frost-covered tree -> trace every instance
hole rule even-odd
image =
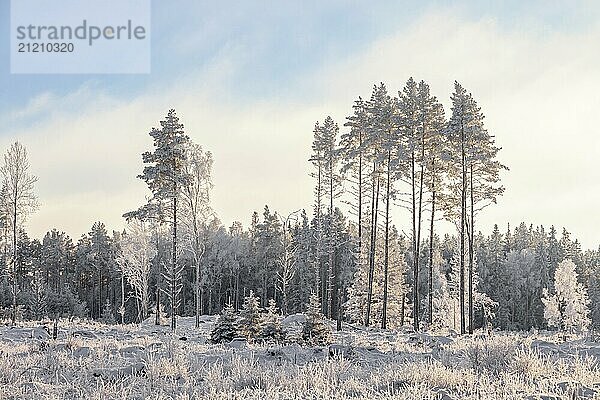
[[[279,267],[276,274],[276,277],[278,288],[282,295],[282,311],[287,314],[288,308],[289,286],[297,270],[297,266],[296,262],[297,258],[296,254],[298,250],[298,244],[293,242],[292,233],[292,222],[297,223],[297,215],[300,211],[295,211],[284,218],[280,216],[282,232],[281,233],[281,246],[282,250],[278,261]]]
[[[399,158],[403,158],[402,142],[398,140],[398,135],[396,119],[396,100],[387,95],[378,98],[378,104],[376,105],[377,113],[373,114],[372,119],[372,127],[381,138],[382,155],[385,174],[385,183],[384,204],[385,202],[383,261],[383,293],[381,325],[383,329],[387,328],[387,321],[389,282],[389,275],[390,231],[391,225],[390,204],[395,196],[395,192],[394,185],[396,174],[395,166]]]
[[[465,90],[459,83],[455,82],[455,90],[452,96],[452,113],[446,131],[448,140],[446,189],[443,198],[446,218],[455,223],[459,232],[460,262],[460,309],[465,311],[465,282],[468,290],[468,305],[467,312],[461,312],[461,333],[465,333],[468,319],[469,333],[473,328],[474,258],[475,214],[487,206],[496,202],[497,197],[503,193],[504,189],[500,184],[499,171],[507,168],[495,159],[499,150],[495,145],[494,139],[486,130],[483,122],[484,116],[472,95]],[[465,271],[465,256],[468,261],[468,270]]]
[[[93,317],[100,317],[103,311],[105,304],[105,298],[109,295],[111,280],[111,270],[113,266],[114,255],[112,243],[105,226],[102,222],[95,222],[87,236],[89,237],[89,245],[87,255],[88,260],[95,276],[93,283],[94,289],[97,285],[97,297],[92,292],[91,303],[91,310]]]
[[[227,261],[232,278],[230,281],[233,287],[231,288],[233,300],[234,309],[238,309],[240,305],[240,287],[244,284],[241,281],[243,278],[242,274],[244,273],[248,263],[249,239],[248,233],[244,231],[240,222],[236,220],[229,229],[229,240],[227,243],[228,250],[226,255]]]
[[[292,229],[292,242],[295,249],[294,259],[295,263],[295,272],[289,286],[288,307],[287,313],[301,312],[305,309],[305,305],[316,286],[316,281],[318,277],[314,275],[314,266],[313,255],[315,238],[313,229],[309,222],[306,212],[302,210],[299,217],[299,220]]]
[[[423,199],[423,175],[420,171],[420,166],[425,166],[419,161],[424,158],[421,154],[425,148],[424,136],[425,132],[420,121],[419,88],[412,76],[406,83],[399,95],[399,110],[400,130],[405,146],[404,154],[399,158],[398,173],[410,186],[410,198],[408,206],[411,219],[411,241],[413,294],[412,298],[413,306],[413,326],[415,330],[419,330],[420,296],[419,289],[421,232],[422,222],[421,218]]]
[[[544,289],[542,300],[545,306],[544,315],[549,326],[554,327],[565,332],[583,331],[587,330],[590,324],[589,313],[589,301],[586,288],[577,281],[576,265],[572,260],[567,259],[558,264],[554,277],[554,291],[550,292],[546,289]]]
[[[313,293],[310,297],[306,313],[306,321],[303,327],[302,334],[302,338],[304,342],[310,345],[325,345],[331,342],[331,329],[325,321],[324,317],[320,310],[320,304],[317,295]]]
[[[214,325],[211,334],[211,343],[226,343],[231,341],[238,336],[239,329],[236,315],[230,302],[222,311]]]
[[[2,188],[0,192],[0,212],[12,238],[11,244],[12,254],[10,261],[10,266],[12,285],[12,311],[11,321],[14,326],[17,313],[17,295],[18,287],[17,282],[18,278],[17,273],[18,269],[17,242],[18,230],[27,219],[38,207],[37,198],[33,190],[38,178],[30,173],[30,165],[25,147],[20,142],[14,142],[4,156],[4,162],[0,168],[0,173],[2,181]]]
[[[268,341],[279,341],[282,336],[282,330],[280,318],[276,304],[275,299],[269,299],[268,306],[262,316],[261,321],[261,328],[260,337]]]
[[[282,232],[281,223],[277,214],[271,211],[268,206],[265,206],[263,214],[263,221],[256,223],[253,234],[253,256],[256,267],[255,269],[256,273],[255,277],[258,281],[257,293],[260,293],[261,304],[263,307],[267,305],[268,298],[277,298],[277,275],[272,272],[279,271],[283,247]]]
[[[367,286],[366,290],[367,298],[364,325],[369,326],[371,319],[371,314],[373,291],[373,281],[375,270],[375,262],[377,250],[378,227],[378,223],[380,196],[380,191],[382,184],[382,171],[387,152],[382,144],[385,138],[384,134],[389,127],[389,107],[391,100],[385,84],[381,83],[380,85],[375,85],[370,98],[366,103],[366,112],[368,124],[367,135],[363,143],[368,161],[373,166],[370,172],[371,184],[370,215],[368,228],[370,236],[368,254]],[[385,195],[391,194],[390,192]]]
[[[388,278],[389,289],[387,295],[387,306],[386,315],[388,319],[387,327],[396,328],[402,326],[409,311],[406,299],[408,292],[408,287],[406,283],[406,276],[409,270],[404,255],[407,246],[404,237],[400,236],[395,227],[391,226],[389,231]],[[348,290],[348,300],[345,306],[346,315],[353,323],[360,323],[364,321],[368,302],[367,290],[369,281],[368,274],[368,265],[362,264],[354,274],[352,283]],[[383,314],[385,274],[383,268],[375,268],[373,276],[373,289],[371,300],[372,321],[382,325]],[[385,237],[380,233],[377,242],[377,250],[376,265],[381,265],[384,255]]]
[[[182,223],[185,229],[183,237],[183,242],[186,249],[191,255],[192,264],[195,274],[194,294],[195,310],[195,325],[199,328],[201,310],[200,289],[201,277],[201,260],[205,251],[207,222],[214,218],[214,213],[210,205],[210,192],[213,186],[211,177],[213,161],[211,152],[205,151],[201,146],[194,143],[188,143],[185,149],[185,161],[183,166],[184,174],[189,178],[182,188]]]
[[[116,260],[128,282],[133,287],[138,307],[138,321],[142,321],[147,317],[148,311],[149,281],[150,276],[151,260],[155,257],[157,252],[152,240],[151,233],[148,229],[144,221],[132,220],[128,224],[125,234],[122,235],[120,244],[121,250],[121,254]]]
[[[366,166],[365,147],[363,144],[367,134],[368,122],[365,102],[360,97],[355,102],[353,106],[353,115],[347,117],[347,121],[344,126],[350,127],[350,132],[341,135],[340,145],[341,163],[342,164],[341,171],[342,175],[350,184],[350,195],[354,198],[349,203],[351,210],[357,217],[356,224],[357,229],[356,236],[356,242],[357,251],[356,260],[358,265],[361,266],[365,263],[365,254],[363,250],[364,244],[364,227],[365,219],[363,211],[366,208],[364,203],[368,196],[366,179],[369,177],[365,175]]]
[[[429,319],[431,327],[435,329],[444,328],[454,328],[454,304],[455,300],[452,289],[452,283],[449,279],[448,272],[446,268],[445,262],[440,251],[436,250],[433,254],[432,265],[433,269],[431,278],[430,301],[432,303],[431,308],[433,312]]]
[[[258,337],[261,332],[261,315],[258,296],[257,298],[252,290],[249,295],[245,297],[242,308],[240,312],[239,327],[240,333],[245,336],[249,340],[253,340]]]
[[[434,264],[434,230],[437,194],[442,188],[446,160],[445,151],[445,135],[444,131],[446,124],[444,109],[435,96],[431,95],[429,85],[421,80],[418,89],[418,98],[419,131],[421,138],[421,151],[419,159],[420,169],[420,179],[419,192],[421,207],[423,202],[423,184],[430,193],[430,204],[431,212],[429,224],[428,283],[428,321],[431,325],[433,316]],[[419,210],[419,220],[423,211]]]
[[[161,222],[170,222],[171,230],[171,261],[167,274],[169,287],[165,289],[170,300],[171,329],[176,330],[176,317],[181,287],[180,276],[180,266],[177,259],[181,252],[178,246],[177,232],[178,224],[178,202],[181,198],[182,188],[189,184],[190,177],[186,168],[187,155],[186,150],[189,143],[189,137],[185,134],[183,125],[179,121],[174,109],[170,109],[164,121],[160,121],[161,129],[153,128],[149,133],[154,142],[154,151],[143,152],[142,156],[145,166],[142,174],[137,177],[144,180],[153,194],[148,204],[136,211],[125,214],[126,218],[136,217],[141,218],[152,218]],[[157,321],[159,316],[157,312]]]
[[[113,310],[112,305],[109,299],[107,299],[105,303],[100,317],[100,321],[103,323],[110,325],[115,325],[116,321]]]
[[[317,178],[315,209],[315,217],[318,229],[317,234],[317,254],[316,259],[320,269],[321,259],[321,251],[326,248],[327,261],[320,276],[322,277],[320,284],[323,310],[330,316],[333,302],[332,295],[334,290],[333,265],[334,251],[333,238],[329,237],[325,238],[322,234],[323,227],[332,223],[331,219],[325,219],[324,208],[328,209],[327,215],[331,216],[334,209],[334,200],[341,195],[341,177],[338,171],[338,166],[340,154],[337,148],[337,139],[339,127],[329,115],[321,125],[318,121],[315,125],[311,159],[316,170],[313,176]],[[327,201],[327,206],[323,205],[324,201]]]

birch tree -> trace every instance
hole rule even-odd
[[[143,321],[148,314],[148,298],[149,292],[148,283],[150,275],[151,262],[158,252],[152,242],[152,235],[144,221],[137,220],[133,220],[128,223],[125,233],[121,237],[121,253],[117,260],[117,262],[129,284],[133,287],[138,305],[138,321]]]
[[[549,326],[557,328],[565,332],[584,331],[590,326],[589,311],[589,301],[586,289],[577,280],[576,266],[573,261],[569,259],[564,259],[558,266],[555,272],[554,287],[554,292],[549,292],[547,288],[543,291],[544,314]]]
[[[297,217],[301,210],[297,210],[284,217],[278,215],[281,222],[281,246],[282,250],[279,257],[279,269],[277,272],[277,281],[282,297],[282,305],[281,309],[285,315],[288,311],[288,306],[289,286],[296,273],[296,262],[297,258],[298,244],[293,241],[291,229],[292,229],[292,223],[298,223]]]
[[[4,156],[4,162],[0,169],[0,174],[2,178],[2,195],[0,199],[2,208],[2,212],[9,228],[12,239],[12,255],[10,261],[10,266],[12,285],[12,307],[11,320],[13,325],[15,324],[17,315],[17,289],[18,269],[17,242],[18,230],[24,224],[27,219],[39,206],[34,190],[38,178],[30,173],[30,166],[26,149],[20,142],[14,142]]]
[[[191,254],[192,262],[195,274],[194,294],[195,304],[195,323],[198,328],[200,324],[201,304],[200,294],[201,288],[201,262],[206,246],[206,226],[208,221],[214,218],[214,213],[210,205],[210,192],[213,186],[211,177],[212,173],[213,158],[211,153],[203,150],[201,146],[190,142],[185,149],[185,161],[183,165],[184,175],[189,178],[182,187],[183,209],[183,224],[185,228],[184,245]]]

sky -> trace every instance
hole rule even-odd
[[[486,116],[486,126],[502,149],[498,158],[511,169],[502,176],[506,192],[499,202],[478,215],[479,229],[488,234],[496,222],[502,231],[521,222],[567,229],[588,249],[600,245],[600,138],[595,121],[600,103],[600,4],[592,1],[471,1],[448,6],[447,2],[351,1],[247,1],[235,3],[207,1],[152,1],[151,44],[151,73],[136,75],[10,75],[9,48],[10,2],[0,2],[0,152],[17,139],[28,148],[32,172],[38,177],[37,192],[42,207],[27,222],[31,236],[40,238],[54,227],[77,239],[99,219],[110,229],[123,229],[122,214],[141,205],[149,194],[143,182],[135,177],[142,171],[141,153],[153,145],[147,132],[175,107],[188,135],[214,155],[212,205],[225,226],[238,219],[247,225],[252,212],[267,205],[283,214],[303,208],[309,209],[312,198],[309,158],[313,125],[330,114],[341,126],[358,96],[369,97],[372,86],[383,81],[394,95],[410,77],[426,80],[449,114],[449,100],[455,79],[471,92]],[[398,210],[394,222],[402,230],[407,230],[408,217]]]

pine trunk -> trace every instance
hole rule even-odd
[[[425,139],[426,125],[427,124],[423,123],[422,131],[421,144],[421,154],[419,184],[419,196],[417,212],[418,212],[417,232],[416,245],[416,261],[417,279],[418,277],[418,272],[420,268],[420,257],[421,243],[422,221],[422,201],[423,197],[424,177]],[[418,286],[418,279],[417,281],[417,288]]]
[[[161,268],[161,262],[159,258],[160,250],[158,232],[155,232],[156,236],[157,258],[158,262],[157,263],[157,270],[156,291],[155,296],[156,306],[155,325],[159,325],[161,324],[160,301],[161,301],[160,296]]]
[[[321,289],[322,287],[321,269],[320,250],[322,239],[322,229],[321,222],[322,224],[321,209],[321,164],[319,159],[318,161],[317,186],[317,204],[315,212],[317,221],[317,233],[316,254],[315,277],[315,293],[318,293],[320,298],[322,299]]]
[[[377,215],[379,191],[379,179],[377,175],[375,162],[374,161],[372,198],[371,207],[371,230],[369,262],[368,279],[367,308],[366,309],[365,326],[369,326],[370,320],[371,307],[373,287],[374,263],[375,258],[377,222]]]
[[[435,181],[435,173],[434,164],[432,161],[432,195],[431,212],[429,246],[429,304],[428,321],[431,327],[433,320],[433,249],[434,229],[435,207],[436,196]]]
[[[176,301],[177,291],[176,289],[177,281],[176,273],[177,263],[177,197],[176,193],[177,189],[176,183],[174,188],[173,207],[173,225],[172,248],[172,262],[171,285],[171,330],[174,331],[176,330]]]
[[[468,301],[469,323],[469,333],[473,335],[473,289],[474,249],[473,250],[474,242],[474,237],[475,233],[474,226],[474,212],[473,175],[473,165],[471,161],[470,166],[470,224],[469,247],[469,271],[468,294],[469,298]]]
[[[462,179],[461,202],[461,216],[460,239],[460,291],[459,295],[460,301],[460,316],[461,334],[466,334],[465,323],[465,295],[464,291],[465,287],[465,253],[464,255],[465,247],[465,234],[466,212],[466,177],[465,154],[465,143],[464,128],[461,123],[461,159]]]
[[[333,296],[335,281],[335,273],[333,264],[334,260],[334,247],[333,204],[334,193],[333,192],[333,162],[332,155],[330,155],[329,166],[329,171],[330,175],[329,180],[330,197],[329,212],[329,233],[328,278],[327,303],[327,318],[333,318],[333,304],[334,300]]]
[[[383,305],[381,327],[386,330],[387,326],[387,317],[388,295],[388,281],[389,259],[389,224],[390,220],[389,216],[390,188],[390,183],[391,167],[390,163],[391,159],[391,151],[388,149],[387,166],[386,198],[386,212],[385,231],[384,254],[384,282]]]
[[[200,299],[200,267],[198,257],[196,257],[195,274],[195,327],[199,329],[200,323],[201,308]]]
[[[123,272],[121,275],[121,306],[119,314],[121,315],[121,321],[120,321],[122,325],[124,324],[124,320],[125,302],[125,278]]]
[[[413,326],[415,331],[419,331],[419,292],[418,288],[419,282],[419,259],[417,237],[416,214],[416,180],[415,161],[414,150],[411,156],[411,177],[412,199],[412,228],[413,274]]]

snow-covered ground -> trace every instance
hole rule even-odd
[[[368,330],[351,327],[334,335],[334,344],[327,347],[303,347],[296,344],[271,345],[265,344],[249,344],[242,340],[223,345],[208,344],[207,339],[215,317],[203,317],[201,329],[194,329],[194,318],[179,318],[177,333],[173,336],[167,326],[156,327],[150,320],[138,326],[110,326],[85,322],[60,322],[57,340],[52,339],[45,328],[33,323],[14,328],[0,326],[0,398],[43,399],[167,399],[446,399],[551,399],[600,398],[600,345],[580,339],[563,342],[561,338],[551,333],[477,335],[460,337],[453,332],[421,333]],[[286,319],[287,329],[300,325],[301,316]]]

